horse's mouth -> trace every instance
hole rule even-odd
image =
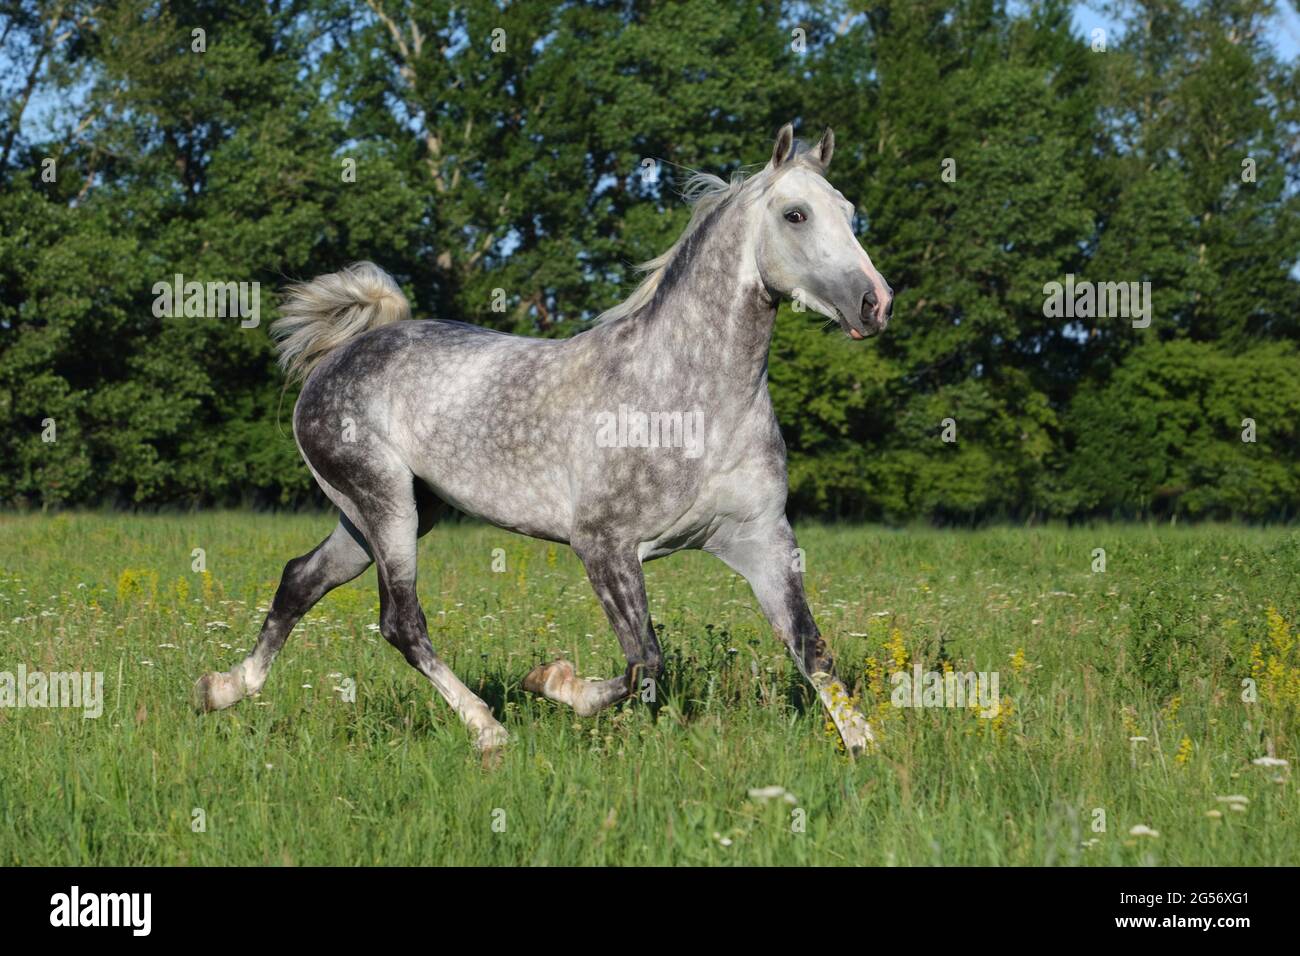
[[[847,319],[842,310],[836,308],[836,319],[842,330],[851,340],[860,341],[874,336],[882,330],[882,326],[873,327],[864,325],[860,327]]]

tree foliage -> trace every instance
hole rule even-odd
[[[893,324],[879,341],[856,349],[808,315],[781,309],[769,377],[791,457],[791,507],[797,514],[953,521],[1106,514],[1271,517],[1295,515],[1299,501],[1300,193],[1300,71],[1271,45],[1272,2],[1119,2],[1105,11],[1123,30],[1096,51],[1064,2],[885,0],[868,4],[688,1],[453,4],[428,0],[119,0],[17,0],[0,11],[0,212],[0,503],[300,503],[317,499],[286,427],[293,393],[283,394],[267,338],[278,286],[364,257],[379,262],[402,282],[418,315],[454,318],[533,335],[570,336],[632,288],[635,264],[664,250],[687,220],[677,191],[691,167],[724,174],[765,160],[773,130],[789,119],[810,139],[830,124],[838,136],[832,182],[857,205],[860,238],[897,291]],[[196,281],[261,283],[261,322],[155,316],[153,287],[177,274]],[[1044,285],[1071,275],[1096,282],[1150,282],[1151,327],[1135,328],[1126,316],[1052,317],[1044,307]]]

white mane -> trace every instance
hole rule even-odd
[[[737,171],[729,181],[708,173],[696,172],[691,175],[682,192],[683,198],[692,205],[692,213],[686,228],[670,248],[660,255],[637,266],[637,271],[648,273],[634,291],[622,302],[601,313],[596,319],[597,323],[613,321],[631,315],[651,301],[665,274],[668,266],[686,242],[699,228],[712,212],[739,192],[748,180],[743,172]]]

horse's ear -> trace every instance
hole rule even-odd
[[[794,136],[792,124],[787,123],[779,131],[775,142],[769,168],[776,169],[788,161],[793,152]]]
[[[834,149],[835,144],[833,130],[827,126],[822,136],[814,151],[823,172],[828,169]]]

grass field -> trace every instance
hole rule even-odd
[[[330,517],[212,513],[153,517],[82,515],[0,517],[0,671],[104,671],[104,710],[97,720],[72,709],[0,708],[0,864],[1295,864],[1300,862],[1300,778],[1294,772],[1300,729],[1300,532],[1292,530],[1144,527],[892,531],[871,527],[802,527],[807,587],[818,622],[883,738],[876,754],[853,762],[843,755],[741,580],[705,554],[681,554],[647,566],[649,598],[669,663],[656,706],[628,705],[586,720],[517,688],[531,664],[565,655],[583,676],[612,677],[624,663],[579,564],[568,550],[474,525],[444,525],[421,541],[420,591],[436,649],[502,716],[514,740],[498,770],[482,771],[467,734],[428,684],[378,635],[374,570],[329,596],[296,629],[260,697],[203,718],[190,712],[189,688],[203,671],[232,667],[251,646],[285,560],[310,549],[333,525]],[[890,674],[920,662],[925,670],[998,671],[1002,708],[990,719],[969,708],[894,708]],[[792,795],[763,800],[748,791],[775,785]],[[492,573],[493,548],[505,549],[506,572]],[[194,548],[204,548],[206,574],[192,570]],[[1093,572],[1096,548],[1105,549],[1105,572]]]

